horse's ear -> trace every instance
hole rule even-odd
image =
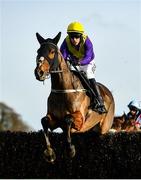
[[[61,32],[59,32],[53,40],[54,44],[56,44],[56,46],[59,41],[61,36]]]
[[[124,110],[123,112],[123,116],[127,115],[126,114]]]
[[[45,40],[39,33],[36,33],[36,36],[39,43],[41,44],[46,41]]]

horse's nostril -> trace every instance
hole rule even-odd
[[[34,72],[36,77],[38,77],[43,76],[44,72],[42,70],[38,70],[37,67]]]
[[[41,70],[40,73],[41,76],[45,73]]]

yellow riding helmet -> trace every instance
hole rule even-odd
[[[84,33],[84,29],[83,25],[79,22],[73,22],[69,24],[67,29],[67,33],[75,32],[78,33],[83,34]]]

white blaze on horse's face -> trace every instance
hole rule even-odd
[[[44,60],[44,57],[42,56],[38,59],[42,61]]]
[[[40,58],[36,58],[36,62],[37,64],[43,61],[44,61],[45,58],[42,56]]]

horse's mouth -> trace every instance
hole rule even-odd
[[[36,79],[40,81],[44,81],[46,78],[47,80],[47,78],[49,74],[48,72],[38,72],[35,68],[35,75]]]
[[[40,81],[45,81],[43,80],[47,79],[48,74],[46,74],[42,76],[38,76],[37,74],[36,79]]]
[[[36,76],[36,79],[40,81],[44,81],[46,79],[41,77]]]

